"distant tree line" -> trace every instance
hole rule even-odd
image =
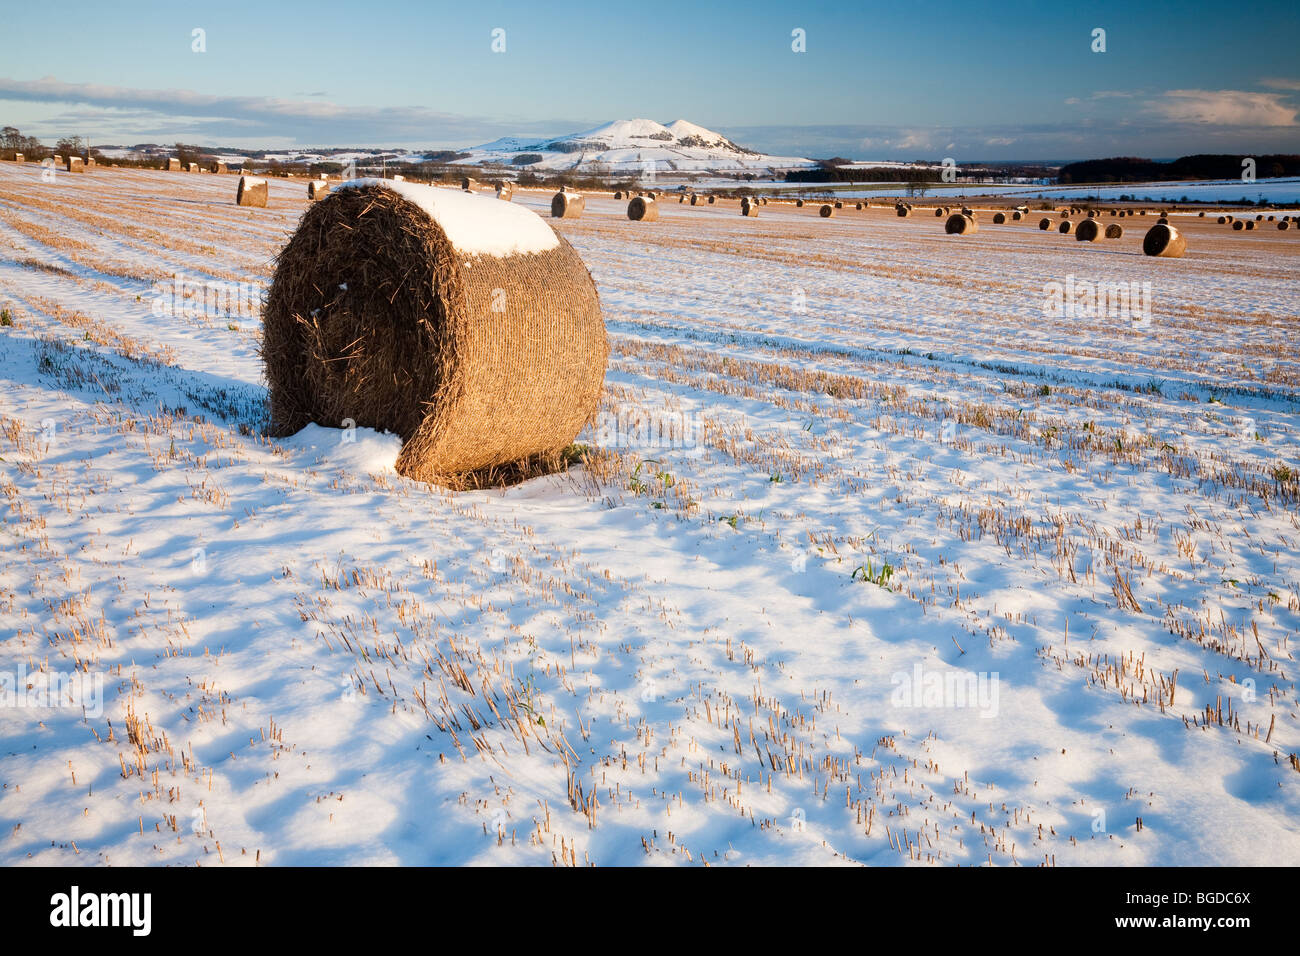
[[[1167,162],[1135,157],[1116,157],[1078,162],[1065,165],[1059,170],[1058,181],[1062,184],[1073,184],[1189,180],[1237,179],[1242,175],[1244,157],[1240,155],[1196,154]],[[1290,154],[1255,155],[1255,175],[1259,178],[1271,178],[1300,175],[1300,155]]]

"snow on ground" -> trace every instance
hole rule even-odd
[[[395,436],[314,426],[287,440],[266,439],[257,311],[241,293],[265,289],[274,257],[307,205],[302,182],[272,180],[268,209],[234,207],[235,177],[105,169],[42,182],[37,165],[0,167],[0,481],[5,513],[0,578],[0,863],[375,863],[1036,865],[1300,863],[1300,736],[1293,641],[1300,618],[1298,235],[1188,221],[1184,260],[1145,259],[1136,221],[1123,239],[1094,245],[1018,223],[947,238],[934,216],[767,207],[753,220],[726,201],[707,208],[664,202],[659,223],[629,223],[622,203],[591,196],[583,219],[554,222],[584,257],[600,289],[613,346],[604,401],[583,467],[504,490],[453,494],[394,475]],[[1150,283],[1138,312],[1093,315],[1080,283]],[[515,201],[543,212],[550,193],[518,191]]]

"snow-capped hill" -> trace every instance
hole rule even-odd
[[[645,118],[612,121],[584,131],[545,139],[508,137],[465,150],[471,155],[461,162],[468,164],[494,164],[538,170],[588,172],[601,169],[617,175],[650,175],[684,173],[748,171],[760,174],[811,165],[809,159],[766,155],[744,148],[714,131],[681,119],[666,126]]]
[[[739,152],[748,152],[719,133],[682,119],[677,119],[666,127],[678,143],[730,149]]]

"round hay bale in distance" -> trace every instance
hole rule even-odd
[[[1017,210],[1012,213],[1012,221],[1021,221],[1024,215],[1021,211]]]
[[[1256,226],[1256,222],[1252,220],[1247,220],[1245,223],[1245,228],[1249,231],[1253,231]]]
[[[1067,219],[1059,223],[1058,228],[1058,232],[1062,234],[1070,234],[1073,230],[1073,223]]]
[[[291,435],[311,422],[335,428],[350,420],[359,426],[390,431],[404,440],[396,471],[415,480],[432,481],[555,454],[566,448],[597,411],[608,350],[597,292],[589,273],[572,246],[535,214],[522,206],[416,184],[364,179],[349,182],[309,208],[279,258],[265,307],[262,352],[269,388],[272,435]]]
[[[1039,229],[1045,231],[1050,229],[1053,221],[1047,217],[1042,217],[1039,222]]]
[[[328,193],[330,188],[328,183],[318,180],[309,182],[308,187],[308,197],[310,201],[315,201],[321,199]]]
[[[829,204],[823,204],[818,211],[821,218],[829,218],[833,216],[835,211],[834,207]],[[899,212],[901,216],[903,213]]]
[[[998,212],[994,214],[992,222],[995,224],[1005,224],[1007,220],[1006,214],[1003,212]]]
[[[551,217],[556,218],[576,219],[581,217],[585,209],[585,199],[583,195],[562,189],[553,196],[551,203]]]
[[[1146,256],[1172,258],[1182,258],[1186,247],[1186,239],[1172,225],[1156,223],[1145,235],[1143,241],[1143,251]]]
[[[1287,231],[1290,227],[1290,222],[1284,219],[1277,222],[1277,228],[1282,231]]]
[[[945,223],[945,234],[967,235],[978,232],[978,225],[973,217],[961,213],[949,215]]]
[[[1123,237],[1123,227],[1118,224],[1108,224],[1105,230],[1105,239],[1118,239]]]
[[[1232,229],[1235,231],[1240,231],[1244,229],[1246,225],[1244,221],[1236,221],[1232,223]]]
[[[236,204],[240,206],[259,207],[265,208],[268,203],[269,186],[267,180],[248,176],[241,176],[237,185]]]
[[[805,201],[802,199],[796,199],[795,204],[797,208],[801,208],[805,205]]]
[[[1227,224],[1229,220],[1227,216],[1221,214],[1217,219],[1217,224]]]
[[[644,196],[636,196],[628,203],[627,216],[629,220],[650,222],[659,220],[659,212],[657,201]]]
[[[758,204],[747,197],[741,199],[740,209],[741,215],[745,217],[758,217]]]

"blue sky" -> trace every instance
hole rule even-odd
[[[996,3],[789,4],[785,3],[390,3],[381,19],[356,2],[185,5],[177,3],[37,3],[0,0],[0,121],[51,141],[61,135],[85,131],[97,142],[183,141],[240,146],[348,145],[446,147],[474,145],[507,134],[562,134],[618,118],[689,119],[764,151],[853,158],[1063,159],[1122,154],[1163,157],[1193,152],[1300,152],[1300,3]],[[1105,29],[1106,53],[1092,52],[1094,28]],[[505,52],[492,52],[492,30],[505,30]],[[796,27],[806,33],[806,53],[791,50]],[[195,28],[205,30],[206,52],[192,51]]]

